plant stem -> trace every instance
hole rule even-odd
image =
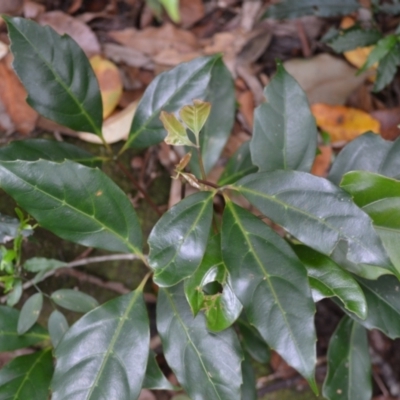
[[[203,161],[200,147],[198,145],[197,150],[198,157],[199,163],[199,164],[201,175],[203,180],[206,180],[207,178],[207,176],[205,170]]]
[[[146,192],[139,184],[131,173],[125,167],[120,161],[116,161],[117,165],[120,169],[127,177],[135,187],[143,196],[152,208],[158,215],[158,216],[162,216],[162,212],[159,210],[157,206],[152,200]]]

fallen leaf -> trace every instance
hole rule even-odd
[[[166,66],[174,67],[181,63],[187,62],[199,57],[202,55],[200,51],[196,51],[185,53],[181,53],[176,49],[166,49],[162,51],[153,57],[153,62]]]
[[[131,103],[126,109],[114,114],[104,121],[102,130],[103,136],[106,142],[110,144],[117,142],[121,140],[126,140],[128,136],[133,117],[135,113],[137,107],[138,101]],[[79,132],[77,135],[80,139],[92,143],[101,144],[102,142],[100,138],[94,134],[89,133],[85,132]]]
[[[26,102],[27,93],[22,84],[13,71],[11,65],[12,56],[8,54],[0,63],[0,100],[13,125],[12,128],[27,136],[35,127],[35,125],[38,115]],[[9,124],[8,129],[12,127]]]
[[[39,15],[43,14],[46,10],[45,6],[36,2],[32,1],[25,1],[23,5],[23,14],[25,18],[32,19],[36,19]]]
[[[117,66],[109,60],[105,59],[100,56],[96,55],[89,60],[98,80],[103,104],[103,119],[107,118],[114,111],[120,100],[123,90],[121,78]]]
[[[8,45],[7,45],[1,41],[0,42],[0,60],[4,58],[8,53]]]
[[[8,14],[13,15],[18,14],[23,4],[23,0],[1,0],[0,3],[0,13]]]
[[[374,118],[369,114],[361,110],[343,106],[333,106],[326,104],[322,104],[318,103],[311,106],[311,109],[317,124],[320,129],[330,134],[331,142],[334,143],[351,141],[360,135],[368,131],[371,131],[375,133],[380,133],[380,122]]]
[[[186,28],[191,26],[202,18],[205,14],[205,10],[204,5],[202,0],[180,0],[179,7],[182,26]]]
[[[104,46],[104,55],[108,58],[118,63],[122,62],[130,66],[139,68],[143,67],[148,68],[154,68],[150,58],[142,53],[132,48],[111,43],[105,43]]]
[[[149,27],[139,31],[134,28],[129,28],[119,31],[111,31],[107,34],[113,39],[119,43],[136,50],[148,56],[154,56],[167,49],[174,49],[180,53],[189,53],[198,50],[198,41],[195,35],[188,31],[176,27],[169,23],[165,23],[164,25],[158,28],[154,27]]]
[[[243,116],[250,130],[254,129],[253,128],[254,110],[254,106],[255,108],[253,93],[249,90],[247,90],[242,92],[237,96],[237,100],[239,104],[239,110]]]
[[[326,177],[330,166],[331,165],[332,155],[332,147],[328,145],[320,145],[319,147],[320,153],[316,157],[313,164],[311,172],[314,175],[322,177]]]
[[[284,66],[288,73],[294,77],[306,93],[310,104],[319,103],[323,103],[335,105],[343,105],[351,93],[361,85],[367,76],[368,72],[356,76],[357,70],[349,66],[346,62],[328,54],[321,54],[306,60],[302,59],[293,59],[285,62]]]
[[[90,57],[101,53],[100,45],[96,36],[92,30],[83,22],[61,11],[53,11],[40,15],[38,22],[43,25],[50,25],[54,30],[60,34],[67,34],[73,38],[85,52],[88,57]]]
[[[389,109],[378,110],[371,112],[371,116],[376,119],[380,122],[381,130],[381,134],[384,139],[389,140],[394,140],[400,136],[400,127],[399,129],[400,121],[400,107],[397,107]]]

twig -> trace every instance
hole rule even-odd
[[[296,22],[296,26],[299,38],[301,43],[303,55],[306,59],[307,58],[311,56],[311,51],[308,39],[302,22],[299,18]]]
[[[121,162],[117,161],[116,162],[117,165],[120,169],[126,176],[140,193],[142,194],[145,199],[153,209],[159,216],[162,216],[162,212],[158,209],[158,207],[149,196],[146,191],[142,188],[131,173],[125,167]]]
[[[90,257],[73,261],[65,265],[63,268],[72,268],[86,265],[94,263],[111,261],[120,260],[141,260],[141,258],[134,254],[114,254],[110,255],[93,257]],[[33,279],[23,284],[23,291],[33,286],[38,283]],[[55,274],[59,269],[53,269],[44,274],[41,280],[42,281]],[[7,295],[0,297],[0,303],[5,303],[7,300]]]

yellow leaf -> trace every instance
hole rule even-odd
[[[180,121],[176,118],[174,114],[162,111],[160,117],[165,129],[167,130],[168,134],[164,140],[166,144],[174,145],[178,145],[176,146],[182,145],[195,146],[189,139],[187,135],[186,129]]]
[[[320,129],[330,134],[332,143],[335,143],[345,141],[350,141],[369,130],[375,133],[380,133],[380,125],[379,121],[375,119],[365,112],[357,109],[343,106],[333,106],[321,103],[317,103],[311,106],[311,109],[317,124]]]
[[[209,116],[211,109],[211,103],[198,100],[194,100],[192,105],[187,105],[181,108],[180,113],[179,113],[182,120],[187,126],[187,127],[195,134],[196,138],[203,127]]]
[[[98,80],[103,104],[103,119],[107,118],[115,109],[121,97],[123,89],[122,83],[118,68],[115,64],[108,60],[96,55],[89,60]]]

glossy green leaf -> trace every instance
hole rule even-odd
[[[340,186],[352,195],[355,203],[365,211],[373,221],[375,227],[396,269],[400,272],[400,248],[399,244],[400,236],[400,183],[399,181],[366,171],[356,171],[345,174]]]
[[[31,354],[17,357],[0,370],[0,400],[20,400],[24,399],[35,400],[44,400],[49,398],[49,387],[53,372],[53,363],[51,349],[48,349]]]
[[[45,329],[36,323],[29,331],[22,335],[18,335],[17,328],[20,312],[12,308],[4,306],[0,306],[0,352],[11,351],[27,347],[37,343],[48,339],[49,337]]]
[[[379,10],[380,11],[389,14],[396,15],[400,13],[400,3],[396,0],[393,2],[394,4],[387,3],[379,4],[377,5]]]
[[[364,400],[371,399],[372,393],[371,370],[371,365],[367,335],[365,328],[349,318],[345,316],[339,324],[330,340],[327,357],[328,363],[328,369],[323,388],[323,395],[328,400]]]
[[[41,257],[34,257],[29,259],[24,262],[23,267],[27,271],[35,273],[43,271],[48,271],[53,269],[57,269],[65,266],[66,264],[67,263],[54,259],[49,259]]]
[[[229,328],[221,332],[215,333],[209,333],[207,329],[204,315],[200,313],[194,318],[188,304],[183,289],[183,285],[179,284],[172,287],[160,290],[157,303],[157,328],[163,344],[164,354],[169,365],[175,374],[179,382],[193,400],[202,399],[239,400],[242,381],[241,367],[242,353],[238,339],[233,329]]]
[[[25,139],[27,140],[14,141],[4,147],[0,148],[0,161],[13,161],[17,160],[34,161],[41,159],[52,161],[61,162],[67,159],[80,163],[89,167],[100,167],[101,163],[97,158],[90,153],[80,148],[69,143],[43,139]]]
[[[305,246],[293,246],[295,252],[306,268],[309,278],[310,285],[312,289],[314,301],[318,301],[324,298],[334,297],[335,296],[341,300],[346,309],[356,314],[359,318],[364,319],[367,315],[367,306],[364,294],[357,282],[350,274],[338,266],[332,259]]]
[[[200,146],[205,172],[208,174],[219,159],[222,152],[231,133],[235,118],[236,108],[234,83],[231,75],[224,63],[221,57],[217,57],[212,68],[209,82],[207,87],[204,86],[204,95],[191,98],[198,98],[211,103],[211,111],[206,123],[200,133]],[[200,176],[200,170],[198,161],[197,152],[194,151],[190,166],[193,172]]]
[[[8,28],[11,45],[11,50],[14,56],[13,67],[24,85],[28,93],[27,101],[37,112],[50,119],[73,130],[90,132],[101,136],[102,118],[102,104],[100,92],[97,80],[86,56],[82,50],[72,38],[67,35],[60,36],[49,26],[42,27],[31,20],[15,17],[3,16]]]
[[[178,388],[171,384],[164,375],[159,366],[155,358],[156,354],[150,349],[148,360],[143,387],[144,388],[152,390],[178,390]]]
[[[57,362],[51,388],[53,393],[52,400],[71,399],[77,400],[124,399],[138,399],[145,373],[149,350],[149,321],[141,290],[137,290],[126,295],[121,296],[106,303],[85,315],[69,329],[62,339],[55,351]]]
[[[224,170],[218,182],[219,185],[222,186],[230,184],[235,182],[241,178],[251,173],[256,172],[259,168],[252,164],[250,149],[250,141],[247,141],[240,147],[228,161]]]
[[[385,140],[379,135],[370,132],[364,134],[351,142],[342,150],[336,158],[328,175],[328,179],[337,185],[339,185],[344,174],[349,171],[360,170],[375,172],[389,177],[400,178],[400,138],[393,142]]]
[[[210,87],[211,79],[215,65],[220,58],[220,55],[216,56],[198,58],[190,62],[181,64],[169,71],[162,73],[155,78],[147,88],[137,108],[130,130],[129,137],[123,149],[131,147],[142,148],[151,146],[164,140],[166,133],[159,118],[161,111],[175,112],[185,105],[191,103],[194,98],[203,99]]]
[[[379,64],[377,71],[377,75],[373,91],[377,92],[385,88],[388,84],[392,82],[397,72],[398,68],[400,64],[400,47],[398,43],[396,43],[396,46],[389,51],[387,55],[382,58]]]
[[[398,279],[392,275],[386,275],[374,280],[369,280],[358,277],[355,277],[363,291],[367,302],[368,314],[366,319],[362,320],[341,307],[349,316],[368,329],[377,329],[381,331],[387,336],[392,339],[400,338],[400,283]]]
[[[82,292],[76,290],[70,289],[60,289],[52,293],[51,298],[56,304],[66,309],[73,311],[82,313],[86,313],[94,309],[99,305],[96,299]]]
[[[254,164],[259,167],[260,171],[273,171],[279,169],[287,169],[300,170],[310,172],[316,153],[317,137],[317,130],[315,120],[311,112],[306,95],[302,89],[292,76],[286,72],[282,64],[278,61],[277,72],[265,89],[265,95],[268,102],[260,105],[256,110],[254,116],[254,130],[250,145],[251,156]]]
[[[342,53],[354,49],[358,47],[362,47],[369,46],[374,44],[381,39],[382,35],[378,30],[374,29],[370,29],[366,30],[361,28],[361,27],[357,25],[347,29],[336,31],[328,40],[324,40],[335,52]]]
[[[120,188],[100,170],[91,168],[69,161],[61,163],[56,163],[44,160],[39,160],[34,162],[18,161],[0,161],[0,187],[13,197],[17,203],[36,219],[40,225],[56,234],[62,238],[88,246],[102,248],[113,251],[131,252],[141,255],[142,237],[137,217],[130,201]]]
[[[220,235],[216,235],[208,241],[206,252],[200,265],[191,277],[185,280],[184,288],[187,299],[194,315],[198,313],[201,308],[204,311],[207,323],[207,329],[211,331],[220,331],[225,329],[232,325],[239,316],[243,307],[233,292],[227,270],[222,260],[221,250]],[[222,292],[207,294],[205,291],[206,286],[214,282],[218,282],[222,287]]]
[[[43,303],[43,297],[42,293],[36,293],[29,298],[24,304],[19,315],[17,327],[17,331],[19,335],[22,335],[28,331],[36,322],[39,316],[42,309]]]
[[[158,0],[164,7],[170,18],[177,24],[180,20],[179,4],[179,0]]]
[[[251,357],[260,363],[265,364],[269,363],[270,357],[270,350],[268,346],[262,338],[257,330],[242,316],[238,319],[237,323],[240,333],[242,337],[242,345],[245,351],[250,354]]]
[[[279,19],[297,18],[306,15],[314,15],[322,17],[330,17],[350,14],[358,9],[361,5],[355,0],[281,0],[280,2],[269,7],[267,11],[267,16],[272,18]]]
[[[213,208],[213,192],[199,192],[184,199],[164,214],[154,227],[149,237],[148,242],[150,247],[149,258],[149,264],[155,271],[154,278],[154,282],[160,286],[171,286],[179,282],[193,273],[200,264],[204,254],[210,230]]]
[[[55,309],[50,315],[48,321],[48,328],[51,340],[54,348],[56,348],[69,327],[68,323],[65,317],[62,313]]]
[[[256,379],[255,373],[252,365],[251,360],[248,354],[244,353],[245,357],[242,363],[242,367],[243,383],[241,389],[241,400],[257,400]]]
[[[179,121],[173,113],[169,113],[162,111],[160,115],[160,120],[162,121],[164,128],[168,133],[164,140],[167,144],[172,145],[181,146],[185,145],[190,146],[195,146],[188,137],[187,134],[186,129],[183,124]]]
[[[374,230],[370,218],[353,203],[350,195],[327,180],[310,174],[297,171],[276,171],[274,172],[257,173],[248,176],[239,181],[235,187],[255,206],[265,215],[281,226],[303,243],[326,255],[331,255],[340,243],[346,245],[346,255],[348,260],[356,264],[369,264],[395,271],[384,249],[379,237]]]
[[[306,270],[288,244],[266,224],[246,210],[228,201],[223,215],[222,234],[222,251],[223,259],[230,273],[233,289],[243,306],[250,323],[256,327],[264,340],[284,358],[287,363],[299,371],[308,381],[313,389],[317,391],[314,374],[316,359],[314,318],[315,308],[308,282]]]

